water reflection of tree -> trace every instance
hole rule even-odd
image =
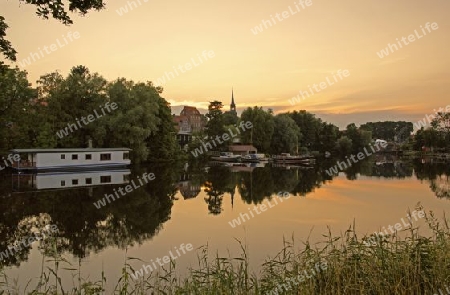
[[[233,179],[232,174],[228,168],[223,166],[214,166],[209,169],[206,177],[206,181],[204,185],[204,190],[206,194],[205,201],[208,205],[208,209],[211,214],[217,215],[221,213],[223,209],[222,207],[223,197],[226,192],[230,193],[230,194],[234,192]]]
[[[430,187],[432,191],[433,191],[438,198],[445,198],[450,199],[450,180],[448,175],[444,176],[440,175],[435,179],[430,180]]]
[[[416,177],[420,180],[425,180],[429,181],[430,185],[430,189],[435,193],[436,197],[441,198],[445,198],[450,199],[450,182],[449,178],[450,174],[450,167],[448,164],[444,163],[435,164],[423,163],[419,160],[415,160],[414,163],[414,169]]]
[[[113,190],[111,186],[96,187],[92,189],[87,188],[17,194],[7,198],[3,198],[0,204],[0,212],[4,213],[0,223],[0,251],[6,250],[8,245],[12,244],[22,236],[30,234],[26,231],[18,229],[18,225],[25,220],[32,219],[45,213],[50,217],[52,224],[56,224],[60,232],[60,250],[69,252],[78,257],[85,257],[91,252],[98,252],[109,246],[115,246],[122,249],[136,243],[140,244],[156,235],[161,228],[163,223],[170,219],[171,210],[176,189],[177,169],[166,165],[161,167],[152,167],[147,170],[155,173],[156,179],[100,209],[94,207],[93,202],[103,198],[105,194],[112,194]],[[4,262],[4,265],[17,264],[27,259],[29,248],[17,254],[20,256]],[[145,167],[134,171],[130,179],[136,179],[146,171]]]
[[[257,204],[261,203],[264,199],[270,197],[273,193],[275,191],[274,186],[274,181],[271,168],[269,167],[265,167],[261,168],[257,168],[250,172],[239,172],[239,179],[240,183],[238,187],[239,192],[243,201],[248,204],[252,203]]]
[[[311,169],[304,169],[297,167],[275,167],[273,168],[266,166],[267,167],[254,169],[252,173],[241,173],[241,181],[239,191],[243,200],[248,204],[252,203],[257,204],[262,203],[266,199],[275,194],[282,192],[289,192],[295,195],[305,195],[321,185],[324,181],[321,173],[318,167]]]

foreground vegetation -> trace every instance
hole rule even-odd
[[[439,221],[431,211],[424,217],[432,234],[425,236],[420,235],[417,228],[412,227],[406,230],[404,238],[397,235],[386,237],[373,243],[366,243],[371,236],[358,237],[353,224],[342,236],[334,237],[330,232],[325,236],[325,241],[314,245],[307,241],[300,248],[293,241],[284,241],[284,247],[277,255],[266,260],[259,275],[252,273],[249,266],[248,250],[241,244],[242,253],[240,257],[219,257],[209,258],[207,247],[201,247],[198,251],[198,267],[189,270],[187,278],[179,278],[176,273],[176,265],[173,260],[161,273],[152,273],[146,278],[135,282],[131,276],[135,271],[129,263],[136,258],[126,258],[121,276],[115,287],[114,294],[337,294],[435,294],[440,289],[445,291],[450,275],[450,229],[446,219]],[[74,281],[78,281],[71,290],[65,290],[61,285],[58,271],[65,267],[65,262],[57,253],[57,237],[43,253],[48,258],[54,263],[54,268],[42,272],[39,283],[33,288],[28,287],[24,294],[110,294],[112,290],[104,291],[107,280],[102,273],[102,280],[95,282],[86,282],[75,274]],[[0,284],[0,294],[18,294],[14,281],[3,275]]]

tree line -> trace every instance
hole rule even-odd
[[[178,159],[184,155],[176,139],[177,132],[171,113],[170,105],[162,96],[163,88],[154,86],[151,82],[135,82],[124,78],[108,81],[97,73],[92,73],[85,66],[74,66],[65,78],[57,72],[42,75],[37,82],[36,87],[32,87],[27,78],[27,72],[0,64],[0,151],[5,152],[14,148],[62,148],[87,147],[90,141],[94,147],[127,147],[133,149],[132,158],[134,162],[154,161]],[[223,112],[223,103],[217,100],[210,102],[206,116],[206,126],[204,130],[194,135],[188,149],[192,149],[206,141],[222,135],[243,121],[252,123],[252,127],[239,134],[241,144],[253,144],[260,153],[275,154],[286,153],[328,153],[339,156],[357,152],[378,138],[397,143],[404,149],[422,150],[423,146],[439,148],[448,151],[450,147],[450,113],[438,113],[427,129],[418,130],[416,135],[412,138],[413,124],[405,121],[369,122],[358,127],[352,122],[343,131],[333,124],[325,122],[305,110],[276,114],[270,109],[266,110],[259,106],[250,107],[244,110],[240,117],[230,112]],[[101,117],[64,137],[58,137],[57,133],[71,124],[97,111],[107,103],[117,104],[117,109]],[[217,150],[226,150],[233,140],[222,143]]]
[[[14,148],[62,148],[87,147],[90,140],[94,147],[127,147],[133,149],[132,160],[137,162],[175,159],[180,156],[180,149],[176,139],[176,131],[171,113],[170,105],[161,95],[163,88],[154,86],[151,82],[142,83],[122,78],[110,82],[97,73],[92,73],[84,66],[73,67],[65,78],[58,72],[43,75],[37,82],[37,87],[33,89],[27,79],[26,72],[18,69],[0,66],[0,135],[0,150],[5,151]],[[91,115],[107,102],[117,104],[117,109],[105,115],[62,138],[57,136],[57,132],[84,117]]]

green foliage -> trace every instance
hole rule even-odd
[[[4,66],[0,72],[0,83],[3,91],[0,95],[0,151],[15,148],[55,148],[86,147],[91,139],[95,147],[127,147],[133,149],[131,156],[134,162],[153,160],[174,160],[180,155],[180,149],[176,141],[176,132],[169,104],[160,95],[163,89],[153,86],[152,82],[138,83],[121,78],[109,83],[97,73],[91,73],[84,65],[72,68],[67,78],[56,72],[40,76],[37,89],[32,89],[26,78],[26,72]],[[57,132],[66,129],[69,124],[77,127],[64,136],[58,136]],[[95,121],[89,122],[87,116],[93,116]],[[106,104],[116,106],[107,108]]]
[[[171,160],[175,160],[180,157],[180,147],[176,139],[176,133],[175,124],[172,117],[169,103],[163,98],[158,96],[157,98],[158,108],[158,113],[159,123],[157,126],[157,131],[153,133],[147,140],[147,146],[149,149],[149,156],[148,160],[152,161],[156,161],[162,159]]]
[[[224,125],[234,125],[238,122],[239,118],[238,117],[235,113],[228,111],[223,114],[223,121]]]
[[[274,133],[272,137],[271,150],[273,154],[287,153],[293,153],[297,151],[299,141],[301,136],[300,129],[292,118],[287,114],[281,114],[274,117]]]
[[[248,132],[243,133],[241,138],[244,144],[253,144],[257,148],[258,152],[269,153],[275,126],[274,117],[271,111],[265,111],[260,107],[256,106],[252,108],[248,108],[242,112],[240,121],[246,122],[250,121],[253,125],[253,128]]]
[[[314,114],[309,113],[304,110],[296,111],[287,114],[295,121],[297,125],[300,129],[301,135],[299,143],[301,147],[305,147],[310,150],[314,150],[324,152],[330,152],[334,149],[337,139],[339,135],[339,128],[332,124],[324,122],[319,118],[316,118]]]
[[[36,107],[36,100],[37,94],[36,90],[31,88],[27,78],[27,73],[16,68],[2,67],[0,74],[0,150],[6,150],[26,144],[28,139],[26,135],[27,131],[27,126],[36,126],[36,121],[30,121],[28,114],[33,112]]]
[[[218,101],[211,101],[208,107],[208,112],[206,115],[208,121],[206,125],[205,132],[208,137],[208,140],[213,140],[217,136],[222,136],[226,132],[222,110],[223,106],[222,102]]]
[[[383,122],[369,122],[361,125],[359,129],[364,130],[371,131],[373,139],[382,139],[388,141],[397,141],[402,142],[408,139],[414,128],[412,122],[398,121],[397,122],[391,121],[385,121]]]
[[[151,135],[158,133],[158,125],[161,124],[161,119],[158,115],[159,111],[159,92],[149,83],[135,83],[132,81],[128,81],[122,78],[117,80],[108,87],[108,92],[111,102],[118,103],[118,109],[107,116],[109,121],[106,125],[107,134],[106,141],[107,145],[113,147],[124,146],[133,149],[133,160],[138,162],[147,160],[150,156],[150,150],[147,145],[147,141]],[[164,115],[166,112],[160,112]],[[157,153],[161,153],[158,149]]]
[[[337,144],[337,148],[341,155],[347,155],[351,153],[353,144],[352,145],[352,140],[350,139],[346,136],[342,136],[338,141]]]

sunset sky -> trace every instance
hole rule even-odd
[[[17,66],[28,71],[30,81],[35,82],[41,75],[57,70],[65,76],[74,65],[83,65],[111,80],[121,77],[138,81],[156,81],[170,71],[176,76],[165,81],[163,96],[174,106],[191,105],[206,109],[209,100],[220,100],[228,107],[233,86],[238,110],[255,105],[273,108],[276,112],[305,109],[343,128],[350,122],[363,123],[367,121],[390,120],[416,121],[438,108],[449,105],[450,81],[450,0],[423,1],[415,0],[376,1],[344,0],[339,1],[311,0],[310,6],[289,0],[208,1],[204,0],[178,1],[157,0],[107,1],[105,10],[90,13],[84,17],[73,15],[74,24],[68,27],[54,20],[42,20],[35,15],[35,7],[10,0],[1,2],[0,9],[8,24],[7,37],[18,52],[18,62],[31,57],[30,53],[59,42],[61,46],[26,66]],[[349,71],[349,75],[293,106],[288,102],[301,91],[308,91],[310,86],[333,79],[333,75],[340,69]],[[415,34],[415,29],[420,37],[400,48],[396,39]],[[388,43],[397,44],[398,49],[381,59],[377,53],[386,48]],[[256,35],[251,31],[264,20],[268,26]],[[426,31],[425,24],[435,22],[438,26],[437,30]],[[78,39],[67,40],[68,32],[79,35]],[[183,65],[184,73],[175,74],[174,68]],[[276,14],[284,12],[285,19],[276,20]],[[206,59],[202,52],[214,53]],[[137,5],[130,10],[133,1]]]

